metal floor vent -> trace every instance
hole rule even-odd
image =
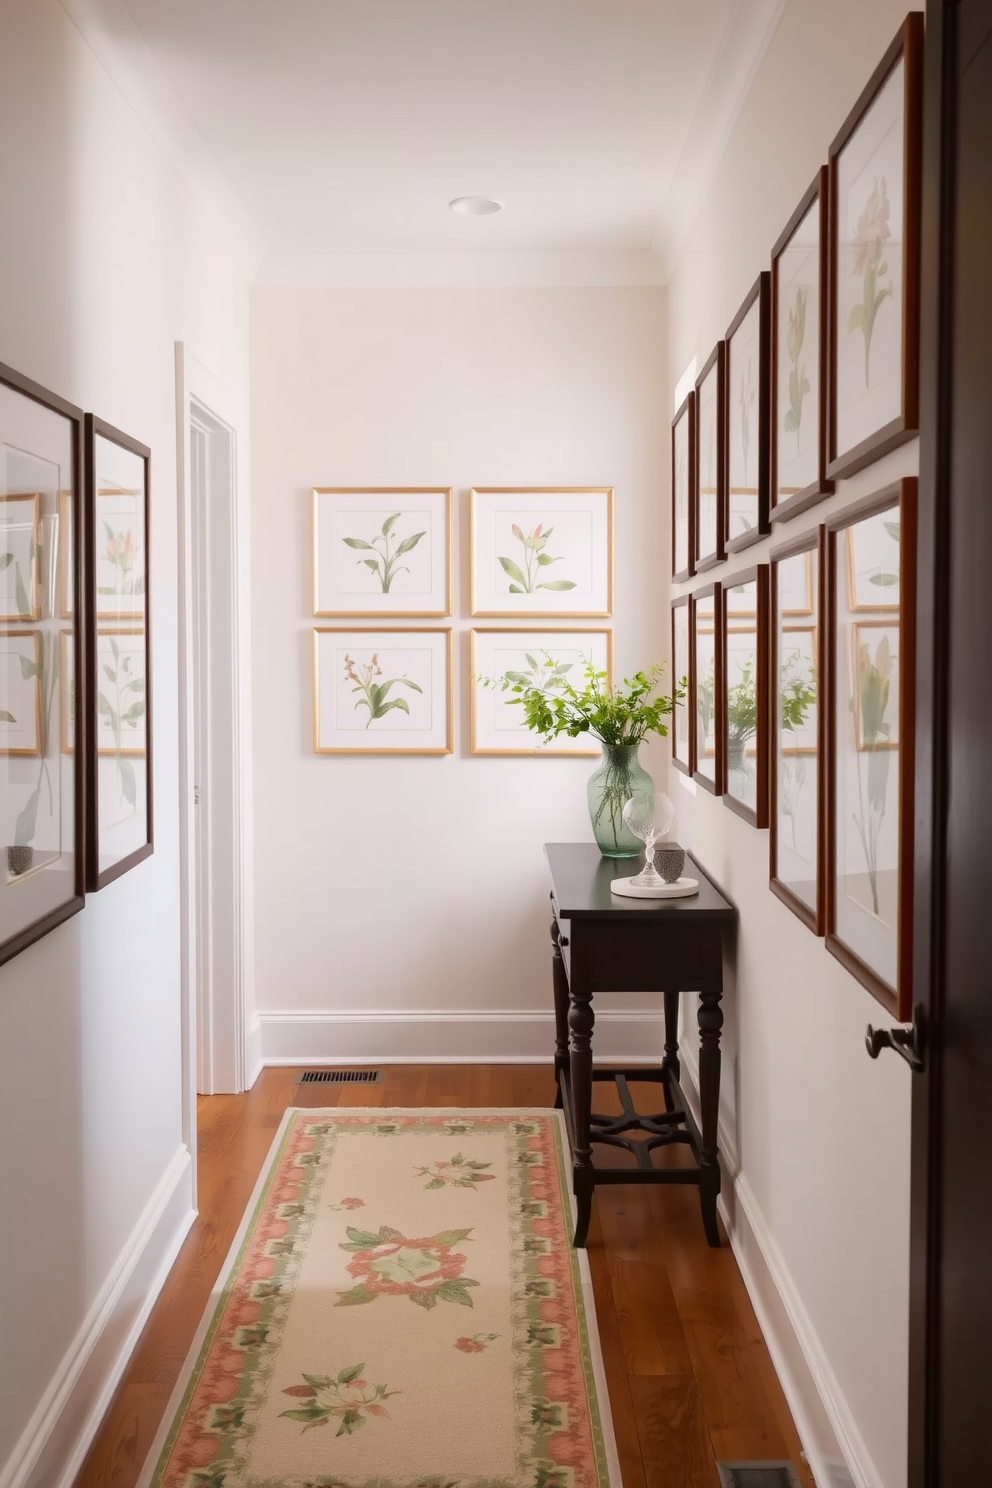
[[[303,1071],[298,1077],[296,1084],[321,1084],[325,1083],[342,1084],[380,1084],[380,1072],[376,1070],[337,1070],[321,1069]]]
[[[800,1480],[789,1462],[751,1462],[747,1463],[717,1463],[722,1488],[801,1488]]]

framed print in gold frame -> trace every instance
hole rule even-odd
[[[694,570],[695,470],[695,431],[696,395],[694,390],[690,390],[672,421],[672,457],[671,464],[672,494],[672,577],[675,582],[682,582],[692,577]]]
[[[315,487],[312,492],[313,612],[316,617],[447,618],[453,613],[453,496],[452,487]]]
[[[721,563],[725,557],[726,418],[726,341],[720,341],[714,348],[695,382],[695,433],[693,455],[693,489],[694,509],[691,530],[694,573],[699,574]]]
[[[770,315],[769,310],[769,272],[761,271],[726,333],[726,397],[724,402],[726,463],[723,529],[724,547],[728,554],[750,546],[769,531],[769,420],[768,379]]]
[[[15,624],[39,620],[41,616],[41,587],[39,582],[40,520],[41,498],[39,493],[0,495],[0,624]]]
[[[711,794],[722,796],[725,787],[723,651],[722,639],[723,613],[721,584],[715,582],[696,591],[690,598],[690,654],[691,706],[694,734],[694,762],[693,779]]]
[[[0,755],[16,757],[36,757],[42,754],[43,726],[42,709],[43,641],[42,632],[34,629],[3,629],[0,637]]]
[[[505,677],[521,685],[543,686],[553,695],[555,682],[561,677],[581,692],[586,684],[585,668],[590,662],[598,672],[606,673],[606,686],[611,685],[613,672],[613,633],[608,627],[586,630],[558,627],[541,630],[521,627],[473,629],[470,634],[471,724],[471,754],[485,756],[600,757],[600,743],[586,733],[573,738],[563,735],[545,744],[524,724],[522,707],[513,701],[512,691],[486,685],[482,679],[498,680]]]
[[[613,614],[613,560],[614,491],[612,487],[474,487],[470,493],[471,615],[482,618],[606,618]]]
[[[315,627],[313,631],[313,753],[322,754],[442,755],[453,752],[452,631],[448,627]]]
[[[692,705],[692,651],[690,645],[690,596],[686,595],[671,601],[671,634],[672,722],[670,728],[672,765],[682,773],[691,776],[695,768],[694,757],[695,717]],[[682,701],[677,700],[676,688],[685,685]]]

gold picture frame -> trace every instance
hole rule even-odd
[[[451,627],[399,627],[365,625],[345,627],[313,627],[313,754],[318,755],[407,755],[440,756],[453,753],[453,633]],[[388,651],[412,650],[398,643],[415,636],[429,637],[432,645],[416,648],[431,653],[429,702],[431,727],[426,730],[419,720],[400,732],[432,734],[432,743],[424,745],[394,743],[326,743],[326,737],[361,738],[371,725],[395,709],[413,720],[417,694],[424,698],[422,658],[420,682],[406,675],[391,678],[381,664],[381,657]],[[344,652],[345,680],[349,694],[364,693],[351,707],[357,718],[348,717],[349,727],[322,729],[324,714],[321,699],[324,637],[339,638],[376,637],[375,643],[353,641]],[[435,661],[443,648],[443,662],[441,666],[445,696],[439,709],[435,709]],[[367,708],[370,717],[362,730],[358,728],[361,707]],[[407,691],[390,698],[383,690],[402,685]],[[377,731],[373,738],[394,734],[396,719],[387,730]],[[385,704],[382,714],[373,714],[373,705]],[[383,646],[383,637],[397,644]],[[384,679],[378,683],[372,679],[378,675]],[[333,687],[329,675],[324,680]]]
[[[312,487],[312,503],[313,613],[315,618],[441,619],[453,616],[454,586],[454,504],[452,487],[346,487]],[[343,605],[322,602],[329,595],[333,597],[338,591],[332,578],[324,578],[322,571],[327,565],[321,537],[321,508],[327,498],[359,498],[359,504],[349,508],[359,525],[365,515],[360,504],[367,498],[371,510],[376,498],[434,498],[443,515],[443,533],[431,531],[429,547],[418,552],[418,559],[427,556],[430,574],[440,569],[443,585],[442,603],[411,607],[399,594],[395,605],[377,604],[374,591],[367,596],[371,603]],[[378,534],[365,527],[368,537],[354,535],[341,539],[358,554],[367,551],[374,556],[365,559],[356,555],[353,565],[375,571],[380,584],[391,582],[386,565],[395,563],[396,558],[412,554],[414,546],[403,553],[402,544],[418,534],[397,534],[399,552],[391,551],[392,530],[383,530],[397,518],[387,515]],[[380,501],[378,515],[396,503]],[[372,565],[383,565],[381,575]],[[374,545],[379,542],[383,544],[382,551]],[[331,501],[331,515],[336,513]]]
[[[605,619],[613,616],[614,590],[614,486],[492,487],[472,487],[469,494],[470,560],[470,613],[473,618],[540,619]],[[567,556],[549,552],[543,545],[561,517],[588,517],[590,530],[587,537],[588,561],[578,571],[583,582],[564,577],[561,569],[546,580],[538,577]],[[494,534],[491,553],[480,554],[481,506],[496,506],[492,498],[505,503],[504,514],[511,535],[505,538],[508,549],[520,544],[520,563],[514,551],[505,554],[495,551],[502,543]],[[570,594],[573,587],[581,590],[578,604],[564,600],[547,608],[499,603],[518,593],[524,600],[541,592],[543,600],[532,602],[549,605],[548,594]],[[525,533],[521,523],[508,520],[519,515],[528,522],[539,517],[536,527]],[[497,592],[494,575],[497,564],[502,569],[501,586],[505,581],[507,589]],[[569,509],[568,498],[579,498],[579,511]],[[605,546],[601,561],[597,563],[597,540]],[[483,567],[491,574],[488,580],[481,578]],[[581,547],[572,531],[581,563]],[[586,498],[584,513],[581,498]]]
[[[524,731],[528,743],[521,742],[520,747],[484,747],[480,742],[479,704],[481,683],[476,680],[479,673],[479,652],[487,637],[572,637],[577,640],[593,636],[604,638],[606,647],[605,666],[609,686],[613,678],[613,630],[609,627],[578,628],[513,626],[509,627],[481,627],[470,631],[470,754],[481,757],[516,757],[523,758],[550,757],[597,758],[602,751],[597,741],[592,748],[579,740],[568,740],[567,746],[558,741],[543,745],[534,734]],[[534,651],[549,649],[536,644]],[[562,650],[579,649],[562,646]]]
[[[33,533],[30,552],[26,560],[28,564],[27,585],[25,596],[29,601],[29,608],[0,614],[0,624],[21,624],[32,621],[38,621],[42,618],[41,597],[41,586],[39,580],[38,551],[41,501],[40,493],[24,492],[0,496],[0,512],[13,503],[30,504],[33,515],[32,520],[19,525],[31,528]],[[0,534],[0,558],[4,557],[4,539]],[[12,557],[6,568],[14,566],[16,559]]]
[[[0,641],[22,640],[29,638],[33,639],[35,652],[34,663],[36,669],[31,690],[34,697],[35,727],[34,733],[35,743],[33,747],[5,747],[0,741],[0,756],[40,758],[42,751],[43,727],[43,706],[40,669],[43,657],[42,646],[42,631],[34,629],[21,629],[19,630],[7,630],[0,634]],[[31,679],[21,676],[26,685],[30,685]],[[14,652],[20,656],[24,653]]]

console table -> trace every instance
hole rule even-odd
[[[699,880],[699,895],[662,902],[612,896],[609,883],[631,871],[631,860],[605,860],[594,843],[545,845],[552,881],[553,984],[556,1027],[555,1068],[558,1107],[563,1109],[572,1153],[573,1188],[578,1210],[574,1245],[585,1246],[594,1186],[605,1183],[687,1183],[699,1186],[704,1229],[710,1246],[720,1246],[716,1207],[720,1186],[717,1139],[719,1096],[723,945],[736,923],[736,911],[695,862],[687,857],[687,871]],[[593,1069],[594,994],[659,991],[664,995],[665,1049],[661,1066],[620,1069]],[[697,1125],[680,1087],[678,1016],[680,992],[699,993],[699,1088],[702,1131]],[[665,1109],[650,1115],[636,1113],[628,1086],[638,1081],[660,1085]],[[593,1085],[601,1080],[615,1083],[623,1110],[621,1115],[599,1115],[592,1110]],[[695,1159],[694,1166],[657,1166],[651,1154],[674,1143],[685,1144]],[[593,1148],[619,1148],[635,1157],[637,1166],[609,1166]]]

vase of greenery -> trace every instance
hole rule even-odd
[[[653,798],[654,783],[638,761],[639,744],[649,733],[668,734],[663,719],[672,712],[673,698],[659,691],[663,670],[659,664],[611,687],[604,672],[598,672],[590,660],[583,669],[584,687],[576,687],[568,678],[569,668],[545,654],[528,673],[511,673],[499,679],[480,679],[484,684],[514,693],[511,704],[523,707],[525,725],[548,742],[561,736],[576,738],[589,734],[601,743],[604,758],[588,782],[588,803],[594,836],[604,857],[623,858],[639,856],[642,846],[623,821],[623,808],[633,795],[643,794]],[[683,701],[684,684],[675,688],[675,701]]]
[[[739,680],[727,690],[727,770],[746,773],[745,754],[748,742],[757,734],[757,703],[755,665],[753,658],[749,657],[740,670]]]

